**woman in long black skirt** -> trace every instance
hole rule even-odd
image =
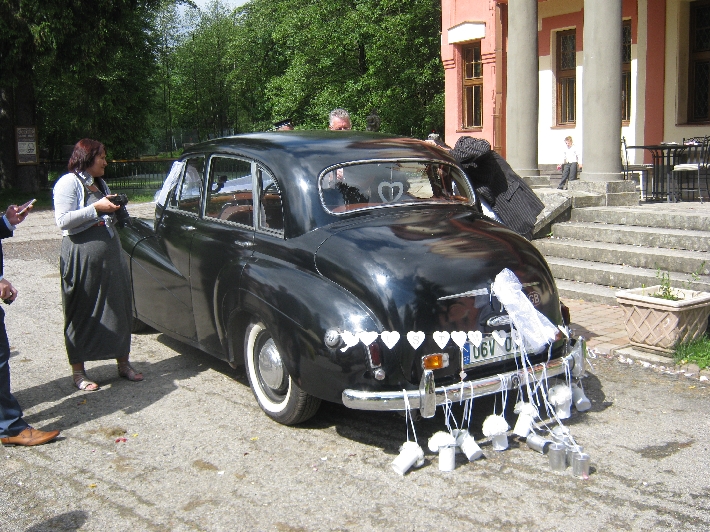
[[[101,178],[107,165],[105,148],[100,142],[83,138],[75,146],[68,165],[69,172],[59,179],[54,188],[55,221],[63,233],[60,260],[60,272],[62,280],[62,298],[65,320],[65,342],[75,386],[81,390],[91,391],[98,390],[100,386],[87,378],[84,366],[85,361],[116,359],[120,376],[132,381],[143,381],[143,375],[132,368],[129,362],[132,317],[130,283],[127,265],[121,255],[120,239],[115,226],[116,217],[114,213],[120,208],[110,201],[114,196]]]

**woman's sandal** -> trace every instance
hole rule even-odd
[[[85,370],[75,370],[72,375],[74,384],[79,390],[84,391],[96,391],[100,389],[99,385],[94,382],[89,380],[86,375]]]
[[[136,371],[132,367],[128,362],[119,362],[118,365],[118,373],[120,377],[128,379],[130,381],[138,382],[143,380],[143,374]]]

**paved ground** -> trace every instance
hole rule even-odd
[[[425,465],[400,478],[389,467],[406,435],[404,419],[396,414],[351,411],[341,405],[325,404],[315,418],[299,427],[285,427],[271,422],[256,406],[242,367],[234,371],[226,364],[154,332],[133,336],[132,360],[147,377],[144,383],[130,383],[117,377],[114,363],[87,363],[89,374],[103,385],[99,392],[81,392],[72,387],[63,341],[57,265],[59,238],[50,213],[35,213],[4,243],[6,275],[20,291],[19,299],[4,310],[11,343],[13,390],[23,406],[27,420],[41,428],[61,428],[62,436],[54,443],[35,448],[0,448],[0,530],[265,530],[288,531],[333,530],[633,530],[710,530],[710,419],[710,387],[703,381],[607,356],[605,350],[624,342],[618,335],[622,322],[617,308],[569,301],[576,333],[585,335],[597,354],[584,385],[593,405],[589,412],[575,415],[566,424],[592,458],[592,475],[585,480],[550,471],[546,457],[527,448],[524,442],[511,437],[509,450],[495,453],[480,430],[483,419],[495,410],[500,413],[500,398],[476,400],[471,428],[486,457],[471,464],[459,455],[454,472],[440,472],[436,455],[427,452]],[[435,418],[415,423],[420,443],[445,426],[441,408]]]
[[[619,307],[587,302],[579,300],[563,299],[564,304],[569,306],[572,323],[572,328],[576,335],[580,335],[586,338],[588,347],[602,354],[610,354],[612,350],[628,344],[628,340],[625,327],[623,313]]]

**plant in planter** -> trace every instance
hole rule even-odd
[[[660,284],[646,288],[623,290],[616,293],[617,301],[624,312],[627,334],[632,345],[671,355],[677,345],[688,343],[701,337],[706,331],[710,314],[710,293],[694,290],[686,282],[684,288],[671,288],[669,273],[656,269]],[[698,272],[704,268],[705,262],[691,275],[695,281],[698,277]]]

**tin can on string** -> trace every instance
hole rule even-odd
[[[566,468],[566,446],[561,443],[553,442],[548,449],[548,453],[549,462],[551,470],[556,471],[564,471]]]
[[[547,452],[549,445],[554,442],[534,433],[530,433],[526,439],[527,446],[533,450],[543,454]]]
[[[447,472],[455,470],[455,466],[456,444],[450,444],[448,445],[440,446],[438,451],[439,457],[439,470]]]
[[[572,458],[572,469],[573,475],[578,477],[585,478],[589,478],[590,468],[590,455],[586,453],[580,453],[574,453]]]

